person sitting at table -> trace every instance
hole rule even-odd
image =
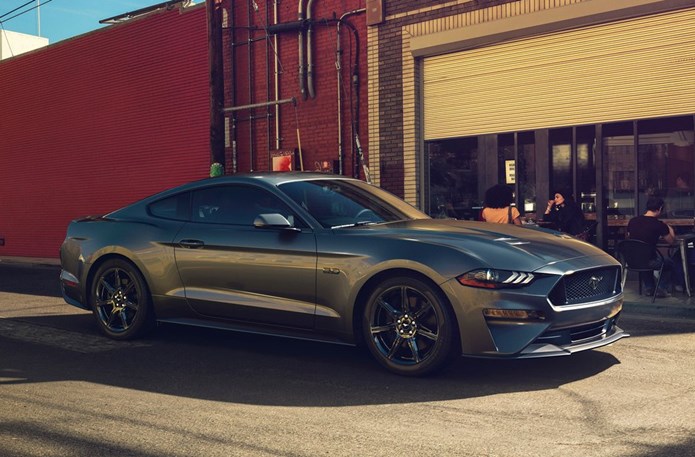
[[[669,244],[675,243],[675,234],[673,228],[659,219],[663,212],[664,208],[664,200],[660,197],[653,196],[648,198],[645,214],[631,218],[628,223],[626,237],[632,239],[640,240],[655,248],[660,239]],[[674,260],[666,256],[664,258],[663,272],[664,274],[660,281],[660,288],[656,292],[656,296],[662,298],[669,297],[670,293],[668,292],[671,282],[671,276],[674,269]],[[644,291],[645,295],[653,295],[655,286],[654,277],[653,272],[640,272],[640,280],[644,287]],[[660,265],[654,265],[656,269]]]
[[[484,203],[484,207],[481,213],[481,219],[486,222],[521,225],[520,213],[516,207],[511,206],[513,199],[513,192],[510,187],[502,184],[498,184],[491,187],[485,192]]]
[[[574,236],[578,235],[586,230],[586,224],[583,212],[579,206],[575,202],[570,192],[561,190],[554,193],[552,199],[548,200],[543,219],[552,223],[555,229],[569,234]]]

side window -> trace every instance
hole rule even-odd
[[[175,220],[180,220],[184,221],[189,219],[190,203],[190,193],[186,192],[165,198],[152,203],[149,205],[148,210],[151,215],[156,217]]]
[[[255,219],[259,214],[276,213],[282,214],[294,225],[300,227],[304,226],[285,203],[267,191],[258,187],[238,185],[231,186],[217,186],[199,190],[194,192],[192,206],[193,211],[192,220],[196,222],[252,226]]]

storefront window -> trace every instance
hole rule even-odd
[[[549,135],[550,161],[550,187],[551,193],[558,191],[562,191],[573,195],[574,191],[573,186],[572,155],[571,156],[572,140],[572,128],[563,128],[550,130]]]
[[[520,132],[517,136],[518,153],[517,174],[518,185],[520,200],[523,201],[523,209],[522,214],[525,213],[529,216],[533,217],[532,213],[535,213],[537,200],[536,189],[536,153],[534,132]],[[545,204],[545,196],[542,197],[541,202]]]
[[[608,217],[633,216],[635,212],[635,181],[636,175],[635,168],[636,164],[632,121],[622,123],[608,124],[603,127],[603,139],[604,147],[606,186],[607,194],[605,203],[607,210]]]
[[[520,211],[528,218],[536,216],[538,201],[545,203],[549,195],[538,195],[537,189],[564,189],[572,192],[588,220],[594,220],[601,205],[607,218],[607,231],[602,231],[597,242],[610,251],[616,240],[625,237],[625,220],[643,213],[649,196],[656,195],[665,199],[665,217],[682,230],[691,230],[695,211],[695,125],[692,116],[626,121],[601,125],[603,172],[603,202],[597,202],[597,125],[574,126],[537,131],[516,132],[428,142],[426,146],[426,210],[432,217],[467,219],[477,219],[481,208],[484,188],[501,182],[514,188]],[[544,157],[537,156],[537,141],[542,145]]]
[[[498,172],[498,183],[505,184],[513,188],[515,187],[516,181],[516,172],[515,153],[514,134],[502,134],[498,136],[498,164],[497,168]]]
[[[594,126],[583,126],[576,128],[576,155],[577,177],[576,187],[577,191],[577,197],[583,211],[589,219],[596,211],[596,182],[595,151],[596,139]]]
[[[436,141],[427,144],[427,151],[429,190],[429,206],[427,210],[430,216],[440,218],[477,219],[481,204],[478,194],[478,148],[477,137]]]
[[[595,142],[595,126],[581,126],[583,127],[555,129],[549,131],[549,144],[551,153],[550,160],[550,184],[551,192],[562,190],[571,193],[584,212],[589,214],[595,212],[596,185],[594,160]],[[576,179],[574,170],[576,166]]]
[[[695,199],[693,195],[692,180],[694,163],[693,158],[693,117],[682,117],[647,120],[638,122],[638,134],[639,206],[640,212],[644,209],[648,196],[655,195],[665,199],[665,217],[670,218],[693,218],[695,214]]]

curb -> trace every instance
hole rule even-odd
[[[41,258],[19,257],[3,256],[5,257],[0,257],[0,264],[14,265],[35,266],[52,266],[50,267],[60,266],[60,260],[56,258]]]

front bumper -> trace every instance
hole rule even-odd
[[[451,282],[448,289],[453,295],[452,301],[460,330],[462,355],[475,357],[520,359],[559,356],[601,347],[630,336],[617,325],[623,304],[622,292],[599,301],[560,306],[553,306],[548,299],[548,290],[553,287],[537,284],[524,290],[488,290],[463,287],[459,284]],[[529,311],[530,318],[522,319],[511,317],[490,317],[486,309]]]
[[[617,326],[618,315],[601,322],[559,330],[550,330],[543,333],[519,353],[515,354],[514,358],[536,358],[569,355],[576,352],[594,349],[611,344],[630,335]]]

